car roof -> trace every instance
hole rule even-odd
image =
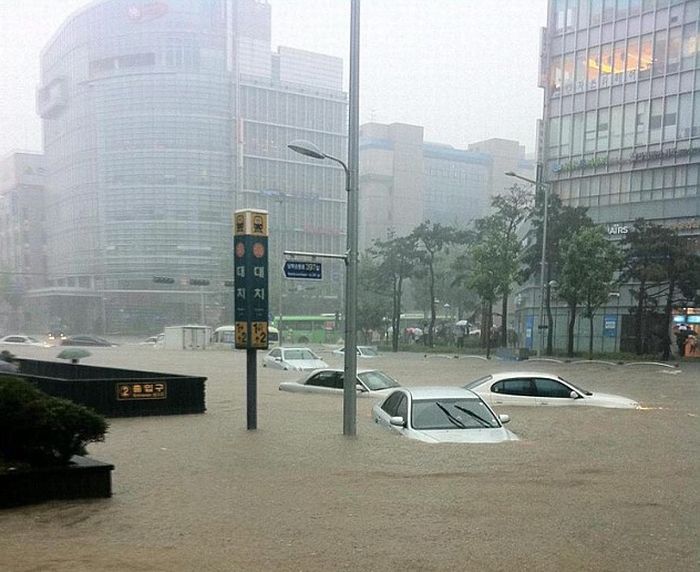
[[[489,374],[489,379],[495,381],[515,377],[525,377],[529,378],[534,377],[540,377],[558,379],[558,375],[550,373],[537,371],[508,371]],[[485,382],[487,376],[483,376]]]
[[[457,386],[425,386],[421,387],[417,387],[403,388],[403,390],[408,392],[414,400],[427,399],[452,399],[456,398],[469,399],[480,399],[474,392]]]
[[[333,372],[344,373],[344,368],[320,368],[312,371],[309,375],[320,372]],[[371,369],[365,369],[367,368],[359,369],[358,367],[357,372],[358,375],[364,373],[379,371],[375,368]]]

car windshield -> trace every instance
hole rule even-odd
[[[500,425],[498,421],[488,407],[478,399],[426,399],[426,400],[413,400],[412,419],[413,429],[428,430],[463,429],[494,428]]]
[[[358,374],[358,378],[366,385],[369,390],[373,391],[401,386],[398,382],[383,372],[376,370],[369,371]]]
[[[37,339],[28,336],[26,339],[27,342],[38,343],[39,343]]]
[[[299,349],[300,350],[291,350],[285,351],[284,356],[284,360],[311,360],[320,359],[312,351]]]
[[[487,375],[479,378],[463,386],[466,389],[472,389],[480,385],[484,382],[488,380],[493,377],[491,375]]]
[[[362,348],[358,348],[360,353],[364,356],[370,357],[368,356],[370,356],[374,357],[379,355],[377,351],[373,348],[369,347],[360,347]]]

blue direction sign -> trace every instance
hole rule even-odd
[[[322,264],[318,262],[305,262],[301,261],[287,260],[284,265],[284,271],[285,277],[290,278],[313,279],[318,280],[322,280]]]

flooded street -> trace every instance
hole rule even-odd
[[[360,362],[359,367],[380,367],[405,385],[460,385],[490,371],[521,369],[556,372],[591,391],[614,393],[638,400],[646,410],[613,410],[578,407],[544,408],[508,407],[496,411],[511,415],[510,428],[522,441],[493,445],[431,445],[396,437],[374,425],[371,418],[372,399],[358,399],[358,438],[342,437],[342,397],[280,393],[278,383],[298,377],[293,373],[263,368],[259,351],[258,431],[246,432],[245,353],[227,351],[177,352],[126,344],[116,348],[94,348],[85,363],[207,376],[207,413],[199,415],[112,419],[105,442],[89,446],[90,456],[115,464],[111,500],[54,502],[0,512],[0,569],[12,571],[63,570],[616,570],[690,570],[698,567],[699,467],[700,364],[683,364],[681,371],[645,365],[627,366],[486,361],[403,353]],[[53,358],[57,350],[32,349],[16,353],[22,357]],[[332,365],[342,366],[342,358],[320,348],[321,356]]]

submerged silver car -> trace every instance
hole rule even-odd
[[[277,369],[297,371],[309,371],[328,367],[328,364],[324,361],[310,349],[305,347],[300,347],[288,348],[280,347],[270,350],[263,360],[263,366]]]
[[[344,371],[340,369],[328,368],[311,372],[299,380],[281,383],[279,387],[281,391],[304,393],[344,394]],[[374,369],[358,370],[356,387],[359,397],[378,397],[385,396],[394,389],[400,386],[398,382],[384,372]]]
[[[432,443],[446,442],[463,443],[493,443],[518,440],[517,436],[502,426],[510,421],[509,415],[496,416],[492,409],[475,393],[458,387],[430,387],[400,388],[391,393],[383,402],[376,404],[373,408],[373,418],[377,424],[398,434],[420,441]]]
[[[588,391],[556,375],[540,372],[502,372],[485,376],[477,379],[464,386],[482,397],[492,406],[509,405],[522,406],[593,406],[607,408],[630,409],[638,409],[641,405],[633,400],[622,396]]]

